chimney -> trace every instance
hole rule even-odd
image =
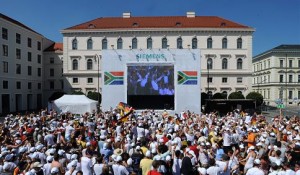
[[[187,18],[195,18],[195,12],[187,12],[186,15],[187,13]]]
[[[123,18],[130,18],[131,17],[131,13],[129,12],[124,12],[123,14]]]

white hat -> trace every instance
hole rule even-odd
[[[49,150],[49,154],[54,154],[56,150],[53,148],[52,148]]]
[[[118,162],[122,161],[122,157],[120,155],[116,157],[116,161]]]
[[[145,155],[146,157],[150,157],[151,156],[151,152],[148,150]]]
[[[53,160],[53,156],[47,156],[47,162],[52,162]]]
[[[194,152],[195,151],[191,150],[187,152],[192,155],[194,157],[196,157]]]
[[[65,151],[60,149],[59,151],[58,149],[58,153],[61,157],[65,152]]]
[[[272,132],[271,131],[270,136],[275,136],[275,134],[276,133]]]
[[[51,174],[59,173],[59,169],[57,167],[53,167],[52,169],[51,167]]]
[[[34,148],[37,150],[41,150],[43,147],[43,145],[41,144],[38,145]]]
[[[260,142],[256,144],[256,146],[260,146],[264,145]]]
[[[241,148],[245,148],[243,144],[242,144],[238,146]]]
[[[22,143],[22,141],[21,140],[17,140],[15,141],[18,145]]]
[[[5,157],[6,162],[7,161],[9,161],[13,158],[13,154],[7,154]]]
[[[72,167],[77,167],[78,161],[76,160],[72,160],[70,164]]]
[[[156,153],[156,148],[152,148],[151,153],[154,154]]]
[[[76,160],[78,156],[77,154],[72,154],[70,159],[72,160]]]
[[[23,153],[27,151],[27,147],[20,147],[19,152],[19,153]]]
[[[259,159],[255,159],[254,162],[254,164],[260,164],[261,163]]]
[[[35,147],[31,147],[29,151],[32,153],[36,151]]]
[[[169,155],[167,156],[166,157],[166,161],[170,161],[171,160],[171,156]]]
[[[256,148],[254,146],[250,146],[249,149],[250,150],[254,150]]]
[[[142,148],[139,146],[138,146],[134,149],[139,150]]]
[[[199,173],[203,174],[201,175],[206,175],[206,169],[204,168],[199,167],[198,169],[197,169]]]
[[[132,165],[133,161],[130,157],[127,161],[127,163],[129,166]]]
[[[39,162],[34,162],[32,166],[34,168],[39,168],[43,166],[44,165]]]

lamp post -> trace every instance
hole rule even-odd
[[[96,54],[95,57],[96,59],[97,57],[97,91],[98,95],[97,93],[98,100],[97,113],[101,112],[100,111],[100,87],[99,89],[100,85],[100,62],[101,54],[100,56]]]
[[[208,99],[210,99],[210,88],[209,90],[210,86],[209,88],[210,81],[210,77],[209,70],[211,66],[212,63],[208,54],[207,66],[208,76],[207,76],[208,90],[207,95],[208,93]]]

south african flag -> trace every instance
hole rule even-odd
[[[197,71],[178,71],[178,84],[183,85],[197,85]]]
[[[124,83],[124,72],[119,72],[119,71],[117,72],[105,72],[104,75],[104,84],[107,85],[123,85]]]

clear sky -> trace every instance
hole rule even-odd
[[[62,42],[62,37],[60,30],[100,17],[121,17],[123,12],[131,12],[132,16],[185,16],[187,11],[195,11],[197,16],[218,16],[248,26],[255,28],[256,31],[253,38],[253,56],[282,44],[300,44],[300,0],[0,0],[0,12],[24,24],[48,38],[56,42]]]

